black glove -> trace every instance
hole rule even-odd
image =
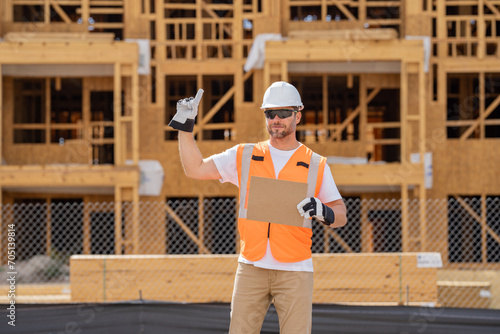
[[[318,198],[312,197],[305,199],[298,204],[297,208],[301,216],[308,218],[314,218],[324,224],[328,226],[334,223],[335,219],[335,215],[332,209],[321,202]]]
[[[193,132],[195,121],[197,115],[198,107],[204,91],[203,89],[199,89],[194,99],[193,97],[192,97],[179,100],[176,107],[177,111],[172,119],[169,124],[172,128],[182,131],[187,132]]]

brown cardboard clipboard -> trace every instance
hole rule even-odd
[[[250,187],[248,195],[247,214],[247,219],[252,220],[303,227],[303,218],[298,212],[297,205],[307,196],[307,184],[303,183],[252,176],[250,183]]]

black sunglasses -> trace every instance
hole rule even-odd
[[[295,110],[287,109],[274,109],[272,110],[266,110],[264,111],[266,118],[270,119],[274,119],[276,115],[281,119],[284,119],[289,117],[293,115],[294,112],[296,112]]]

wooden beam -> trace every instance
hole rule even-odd
[[[132,158],[135,165],[137,165],[139,161],[140,145],[140,131],[139,108],[140,108],[139,101],[139,83],[138,64],[134,63],[132,66],[133,69],[131,86],[132,114]]]
[[[330,0],[330,3],[332,3],[346,16],[349,21],[357,21],[357,18],[346,8],[344,4],[339,2],[339,0]]]
[[[419,118],[419,133],[418,137],[420,160],[422,162],[423,176],[422,182],[419,187],[419,201],[420,231],[420,251],[427,251],[427,194],[425,186],[425,166],[424,161],[426,146],[426,105],[427,103],[426,98],[427,94],[426,94],[424,65],[423,62],[419,62],[418,83],[419,90],[418,94],[419,104],[418,112]]]
[[[410,238],[410,228],[409,226],[410,222],[409,218],[408,199],[408,186],[406,183],[401,183],[401,221],[402,245],[402,252],[409,252]]]
[[[489,8],[496,17],[500,17],[500,11],[495,5],[490,2],[490,0],[483,0],[484,4]]]
[[[400,135],[401,140],[400,149],[400,160],[403,164],[409,162],[408,135],[409,126],[408,121],[408,114],[409,110],[408,105],[408,79],[407,62],[402,61],[401,65],[400,84],[400,118],[401,122]]]
[[[45,144],[48,145],[51,143],[51,122],[52,124],[51,117],[52,117],[51,112],[51,78],[47,78],[43,81],[45,81],[45,92],[44,90],[45,98]]]
[[[305,61],[339,61],[343,62],[354,61],[399,61],[404,60],[408,62],[416,62],[421,61],[423,53],[423,44],[421,40],[382,40],[375,43],[369,42],[344,41],[340,40],[307,40],[290,39],[283,41],[266,41],[266,61],[272,62],[285,60],[290,62]]]
[[[132,207],[132,227],[133,233],[132,231],[133,254],[139,254],[141,250],[140,245],[140,216],[139,207],[140,203],[139,192],[139,186],[137,183],[132,189],[132,199],[131,203]]]
[[[54,165],[25,165],[23,166],[2,166],[0,176],[0,184],[5,187],[62,187],[93,186],[111,187],[117,184],[132,185],[139,184],[140,174],[138,167],[134,166],[124,166],[120,167],[110,166],[94,166],[90,165],[78,166]]]
[[[477,223],[481,224],[482,218],[476,213],[474,209],[469,206],[463,199],[461,196],[454,195],[455,198],[459,203],[466,211]],[[500,237],[492,228],[487,225],[484,227],[488,233],[496,242],[500,243]]]
[[[199,248],[201,253],[210,254],[212,253],[205,247],[203,243],[191,230],[184,222],[175,212],[168,204],[165,204],[166,213],[172,218],[187,235],[192,241],[196,243]]]
[[[46,200],[46,208],[47,206],[46,215],[46,255],[50,256],[52,247],[51,243],[52,229],[52,209],[51,211],[52,200],[49,196]]]
[[[124,241],[122,235],[122,188],[119,184],[115,186],[114,202],[114,206],[115,238],[115,255],[122,255],[122,248]]]
[[[30,64],[110,64],[117,62],[126,64],[137,63],[139,55],[137,50],[138,46],[134,43],[118,42],[79,42],[73,41],[48,43],[33,41],[23,43],[13,42],[5,42],[0,44],[0,58],[2,64],[13,64],[17,65]]]
[[[352,248],[348,245],[348,243],[344,241],[342,237],[338,235],[338,233],[334,230],[328,227],[326,227],[325,230],[326,234],[330,236],[338,243],[339,243],[342,248],[349,253],[355,253]],[[328,250],[327,254],[329,252]]]
[[[83,254],[87,255],[91,254],[91,223],[90,206],[90,202],[89,202],[87,197],[84,197],[83,223]]]
[[[487,233],[488,235],[487,226],[488,228],[487,219],[487,197],[484,193],[481,196],[481,218],[480,222],[481,228],[481,256],[483,264],[488,262],[487,257],[488,250],[487,243]]]
[[[3,136],[3,119],[4,115],[3,104],[3,82],[2,65],[0,61],[0,166],[3,155],[3,143],[5,142]],[[0,206],[1,204],[1,186],[0,188]],[[1,260],[1,255],[0,258],[0,263],[2,263]],[[1,215],[1,210],[0,212],[0,217]],[[1,230],[1,226],[0,224],[0,228]],[[0,238],[1,240],[1,236],[0,234]]]
[[[356,107],[356,108],[339,126],[335,128],[330,136],[329,140],[333,140],[335,139],[340,140],[340,138],[342,131],[344,131],[347,126],[360,114],[362,108],[361,104]],[[381,88],[374,88],[366,98],[366,102],[365,105],[366,107],[381,90]]]
[[[119,166],[124,165],[124,158],[122,155],[122,147],[126,144],[122,140],[122,130],[123,128],[121,123],[122,111],[122,88],[121,63],[115,63],[114,68],[114,78],[113,101],[114,129],[114,164]]]
[[[203,10],[205,10],[207,14],[211,17],[215,19],[219,19],[221,18],[211,7],[211,5],[208,5],[205,0],[200,0]],[[223,29],[226,34],[230,37],[232,37],[234,32],[225,25],[223,25]],[[236,10],[233,10],[235,20],[232,24],[236,24],[237,20],[236,14]],[[241,3],[240,1],[236,1],[233,6],[236,7],[238,3],[239,4]],[[242,24],[242,22],[239,23]]]
[[[193,135],[197,134],[202,130],[204,125],[210,121],[210,120],[230,98],[234,96],[235,90],[235,86],[233,85],[217,102],[199,121],[197,125],[199,126],[193,131]]]
[[[498,95],[495,99],[482,114],[481,113],[477,120],[475,120],[474,124],[469,127],[461,136],[460,139],[461,141],[465,141],[474,131],[478,126],[480,126],[481,122],[484,122],[487,117],[500,105],[500,95]]]
[[[71,302],[94,302],[127,300],[136,299],[138,291],[142,291],[143,298],[150,300],[168,300],[174,302],[202,303],[211,302],[230,302],[238,255],[126,255],[117,257],[112,255],[73,255],[70,260]],[[315,271],[315,279],[313,295],[313,303],[364,303],[390,305],[396,305],[401,302],[401,292],[408,287],[411,293],[412,305],[420,305],[437,302],[437,268],[419,268],[417,264],[417,253],[379,253],[375,254],[312,254]],[[168,280],[163,276],[168,271]],[[146,267],[149,273],[144,275]]]
[[[198,199],[198,240],[199,238],[201,244],[204,244],[204,233],[205,227],[204,222],[205,218],[204,213],[204,196],[199,194]],[[200,248],[198,253],[203,254],[201,248]]]
[[[48,0],[50,4],[61,18],[62,18],[64,22],[68,24],[73,23],[66,13],[60,6],[56,1],[52,0]],[[49,23],[51,22],[46,22]]]
[[[3,264],[3,239],[4,241],[3,233],[4,227],[3,216],[4,214],[3,209],[4,211],[3,204],[3,190],[1,184],[0,185],[0,264]],[[0,114],[0,119],[1,117],[1,112]],[[1,79],[1,74],[0,77]]]

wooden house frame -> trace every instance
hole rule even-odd
[[[121,203],[153,199],[138,195],[139,172],[136,164],[140,158],[159,160],[165,169],[165,181],[161,194],[155,200],[190,197],[201,203],[208,197],[238,197],[235,188],[215,181],[196,181],[185,178],[177,154],[176,134],[167,124],[175,111],[176,99],[193,95],[199,86],[205,89],[195,130],[200,149],[204,156],[220,152],[238,143],[265,140],[264,118],[259,108],[266,87],[273,81],[284,80],[296,83],[307,103],[303,121],[298,128],[302,142],[326,157],[357,158],[371,156],[371,161],[363,165],[330,163],[342,195],[366,198],[401,198],[402,251],[432,250],[447,254],[446,207],[438,213],[440,231],[437,235],[427,218],[427,198],[443,199],[477,195],[483,198],[499,195],[500,181],[495,175],[500,160],[498,152],[500,94],[493,88],[500,78],[500,4],[493,0],[462,1],[440,0],[398,1],[346,0],[211,1],[207,0],[166,1],[98,0],[5,0],[0,6],[0,34],[6,42],[0,43],[0,65],[3,73],[0,133],[3,153],[19,157],[19,164],[0,166],[0,185],[4,190],[3,201],[9,203],[17,196],[24,196],[17,190],[29,186],[50,187],[60,183],[63,174],[66,186],[111,186],[117,217],[121,217]],[[70,63],[85,66],[111,65],[112,81],[87,80],[87,85],[111,85],[114,92],[114,163],[110,166],[89,165],[52,171],[48,164],[60,161],[48,157],[29,167],[31,147],[23,154],[15,153],[22,145],[12,143],[13,129],[34,129],[33,125],[13,124],[8,94],[13,71],[31,71],[33,65],[53,66],[55,85],[65,76],[61,65]],[[262,34],[279,34],[283,39],[265,42],[263,68],[243,69],[255,39]],[[139,60],[136,44],[110,40],[110,32],[121,38],[148,39],[151,54],[149,75],[137,75]],[[146,252],[140,237],[137,219],[133,219],[134,235],[122,241],[119,218],[116,223],[117,249],[130,253]],[[364,207],[362,222],[362,251],[373,251],[368,212]],[[21,6],[36,6],[40,11],[36,22],[16,22]],[[165,209],[196,244],[203,245],[203,235],[194,233],[167,205]],[[432,152],[434,184],[427,190],[424,153]],[[334,105],[328,96],[338,88],[354,101],[352,105]],[[487,234],[498,241],[498,234],[487,225],[484,212],[474,218],[481,223],[484,238]],[[384,118],[384,109],[379,105],[389,101],[392,93],[398,98],[390,118]],[[472,115],[460,113],[471,95],[479,101]],[[407,202],[410,198],[420,201],[417,218],[410,218]],[[123,90],[131,102],[123,113],[118,93]],[[110,199],[95,193],[87,195],[87,200]],[[392,147],[391,160],[383,159],[385,147]],[[72,126],[76,130],[89,128],[91,121]],[[158,236],[154,253],[166,242]],[[453,102],[461,109],[453,114]],[[154,227],[160,236],[164,232],[161,227]],[[200,247],[202,253],[210,252]]]

